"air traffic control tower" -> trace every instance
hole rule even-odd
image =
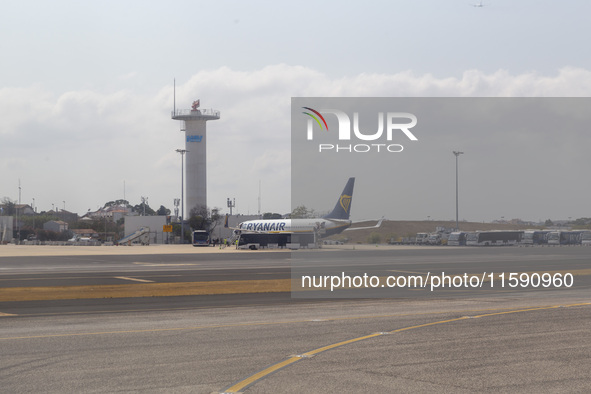
[[[199,109],[200,102],[197,100],[193,102],[191,109],[173,109],[171,118],[175,120],[181,120],[181,131],[185,131],[185,183],[186,187],[185,212],[190,212],[190,210],[197,206],[203,206],[207,207],[207,197],[206,144],[207,140],[206,131],[206,122],[210,120],[218,120],[220,117],[220,112],[212,109]]]

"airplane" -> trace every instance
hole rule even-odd
[[[487,6],[487,4],[483,4],[483,3],[481,0],[480,2],[475,4],[470,4],[474,7],[483,7]]]
[[[307,241],[312,241],[316,238],[323,238],[346,231],[381,227],[382,217],[375,226],[350,228],[353,222],[349,219],[355,178],[349,178],[332,211],[327,215],[321,218],[295,219],[273,219],[251,220],[240,223],[237,228],[229,227],[226,219],[225,227],[233,229],[235,234],[239,237],[239,245],[250,244],[258,244],[265,246],[270,243],[275,243],[282,246],[297,239]]]

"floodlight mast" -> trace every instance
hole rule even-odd
[[[184,155],[189,151],[185,149],[176,149],[176,153],[177,152],[181,154],[181,244],[184,244]]]
[[[459,155],[464,154],[464,152],[458,151],[453,151],[454,156],[455,154],[456,162],[456,212],[456,231],[459,231],[459,217],[458,188],[458,159]]]

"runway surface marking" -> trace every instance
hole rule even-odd
[[[194,263],[158,263],[138,262],[133,262],[134,265],[139,265],[149,267],[161,267],[182,266],[198,266],[202,264]]]
[[[384,335],[393,334],[415,329],[455,322],[473,318],[482,318],[507,314],[520,313],[535,311],[546,310],[564,307],[589,306],[591,303],[578,303],[579,304],[545,306],[521,309],[482,314],[475,316],[466,316],[417,325],[398,329],[386,332],[379,332],[343,341],[322,347],[300,354],[292,356],[282,361],[272,365],[220,391],[220,393],[236,393],[249,387],[273,373],[297,362],[306,359],[311,358],[320,353],[350,344]]]
[[[16,316],[18,315],[12,314],[11,314],[0,312],[0,317],[12,316]]]
[[[150,280],[135,278],[119,276],[120,277],[115,277],[113,278],[124,280],[134,281],[148,283],[152,283],[155,281]]]

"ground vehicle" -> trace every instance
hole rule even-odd
[[[425,243],[428,245],[441,245],[442,239],[442,237],[440,233],[430,233]]]
[[[462,246],[466,245],[466,237],[467,233],[465,232],[451,232],[448,238],[447,245],[450,246]]]
[[[548,234],[548,245],[570,245],[581,244],[581,239],[582,231],[553,231]]]
[[[133,233],[132,233],[124,237],[116,242],[120,245],[130,245],[133,243],[139,243],[143,245],[149,245],[150,239],[149,235],[150,235],[150,227],[141,227]]]
[[[429,235],[428,233],[417,233],[417,235],[415,239],[416,244],[426,244],[428,239]]]
[[[306,246],[315,242],[315,237],[313,233],[294,234],[288,233],[268,234],[244,233],[239,236],[237,246],[241,249],[245,248],[253,250],[266,247],[290,247],[290,245],[295,244]]]
[[[548,244],[548,235],[550,232],[550,230],[525,230],[522,238],[520,242],[522,244],[529,245],[533,245]]]
[[[591,246],[591,231],[583,231],[581,234],[581,244],[585,246]]]
[[[193,231],[192,238],[192,242],[193,246],[197,247],[198,246],[209,246],[210,242],[210,234],[205,230],[195,230],[197,231]]]
[[[497,246],[516,245],[521,239],[524,231],[480,231],[478,232],[469,233],[466,238],[466,245],[471,246]]]

